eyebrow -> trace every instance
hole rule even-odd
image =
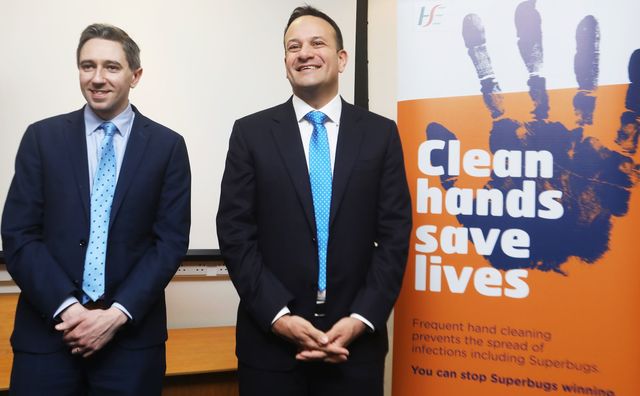
[[[115,60],[107,60],[96,62],[95,60],[89,59],[83,59],[85,60],[80,60],[79,63],[80,65],[87,64],[96,64],[101,63],[109,65],[116,65],[121,66],[123,65],[119,62]]]
[[[285,42],[285,44],[286,46],[292,43],[299,43],[305,41],[302,39],[297,38],[293,38]],[[327,41],[327,39],[323,36],[317,35],[319,36],[314,36],[309,39],[309,41],[313,41],[318,40]]]

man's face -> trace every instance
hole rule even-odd
[[[287,77],[296,95],[304,99],[310,97],[323,101],[332,99],[338,92],[338,75],[344,70],[347,60],[347,54],[345,50],[338,50],[334,28],[327,22],[320,18],[312,16],[303,16],[293,21],[287,30],[284,37],[285,51],[285,62]]]
[[[105,120],[112,119],[124,110],[128,104],[129,91],[138,83],[142,73],[142,68],[135,70],[130,69],[126,56],[121,44],[115,41],[96,38],[87,41],[81,48],[78,64],[80,85],[82,93],[91,109],[101,118]]]

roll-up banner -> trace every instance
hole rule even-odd
[[[406,276],[395,311],[394,330],[393,396],[436,395],[640,395],[640,203],[638,138],[640,119],[640,2],[628,0],[519,0],[398,0],[398,120],[413,203],[414,224]]]

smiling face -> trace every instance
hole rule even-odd
[[[78,64],[80,85],[82,93],[91,109],[102,119],[109,120],[115,117],[125,109],[129,102],[128,98],[129,92],[138,82],[142,73],[142,68],[131,70],[122,46],[119,42],[98,38],[94,38],[87,41],[82,47],[79,53]]]
[[[347,61],[347,54],[345,50],[337,48],[336,34],[331,25],[323,19],[313,16],[306,15],[296,19],[291,23],[284,36],[285,52],[285,62],[287,77],[292,87],[294,94],[315,108],[321,108],[338,94],[339,75],[345,68]]]

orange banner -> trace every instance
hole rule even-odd
[[[532,100],[529,92],[502,94],[498,97],[472,96],[399,101],[398,120],[413,203],[414,226],[404,286],[394,311],[393,396],[436,395],[526,395],[559,394],[594,395],[640,395],[640,255],[636,245],[640,214],[637,143],[639,99],[624,85],[599,86],[592,96],[595,109],[580,102],[581,92],[577,89],[548,90],[548,114],[541,101]],[[491,113],[492,105],[505,110]]]

